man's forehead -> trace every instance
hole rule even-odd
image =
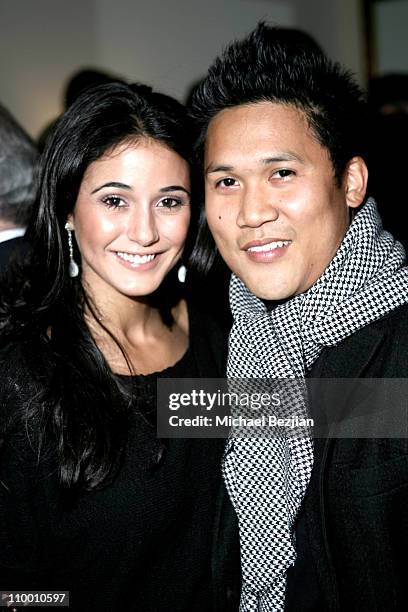
[[[306,150],[315,144],[320,148],[303,112],[292,106],[263,101],[263,102],[233,107],[220,111],[212,120],[209,125],[205,148],[206,167],[215,165],[230,166],[234,164],[234,160],[249,158],[258,164],[267,164],[273,161],[300,161],[304,159]]]

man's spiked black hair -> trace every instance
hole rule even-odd
[[[191,99],[191,110],[200,130],[197,145],[198,151],[202,151],[209,122],[217,113],[226,108],[265,101],[293,106],[303,111],[317,139],[328,151],[333,164],[336,180],[340,185],[347,162],[356,155],[365,156],[365,134],[364,125],[366,113],[362,92],[349,73],[338,64],[330,61],[313,39],[299,30],[272,27],[262,22],[245,39],[231,43],[210,67],[207,75],[197,87]]]

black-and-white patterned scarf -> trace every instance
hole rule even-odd
[[[228,371],[228,378],[287,379],[303,377],[325,347],[335,345],[351,334],[408,301],[408,271],[402,246],[383,230],[374,200],[370,199],[355,216],[335,256],[323,274],[308,291],[268,311],[263,301],[253,295],[237,277],[231,276],[230,299],[234,322],[230,337]],[[293,526],[310,479],[313,463],[313,442],[309,436],[297,437],[288,436],[267,438],[232,437],[228,440],[223,465],[224,478],[239,520],[243,582],[240,612],[278,612],[284,609],[287,568],[294,563],[296,556],[293,534]]]

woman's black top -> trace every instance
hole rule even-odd
[[[224,338],[216,332],[209,321],[204,321],[196,314],[190,312],[190,345],[186,354],[176,365],[156,374],[133,377],[117,376],[125,392],[138,393],[138,409],[132,413],[127,445],[122,467],[114,481],[103,489],[81,494],[72,507],[62,506],[55,471],[45,457],[38,460],[24,431],[4,441],[0,461],[0,590],[70,590],[70,610],[157,612],[207,612],[226,609],[227,604],[214,603],[225,594],[232,598],[230,585],[215,585],[218,576],[229,575],[223,564],[229,553],[215,538],[220,529],[220,508],[226,504],[220,466],[224,441],[213,439],[157,439],[155,423],[156,382],[158,377],[217,377],[223,375],[225,352]],[[13,386],[9,378],[8,385],[0,384],[0,400],[9,406],[9,397],[3,397]],[[228,548],[232,540],[227,538]]]

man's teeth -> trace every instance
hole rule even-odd
[[[145,255],[141,256],[136,254],[134,255],[129,253],[121,252],[117,252],[117,256],[128,262],[129,262],[133,265],[139,265],[147,263],[151,261],[155,258],[156,255],[154,254]]]
[[[289,245],[292,241],[274,241],[263,245],[256,246],[250,247],[249,246],[248,251],[255,252],[266,252]]]

